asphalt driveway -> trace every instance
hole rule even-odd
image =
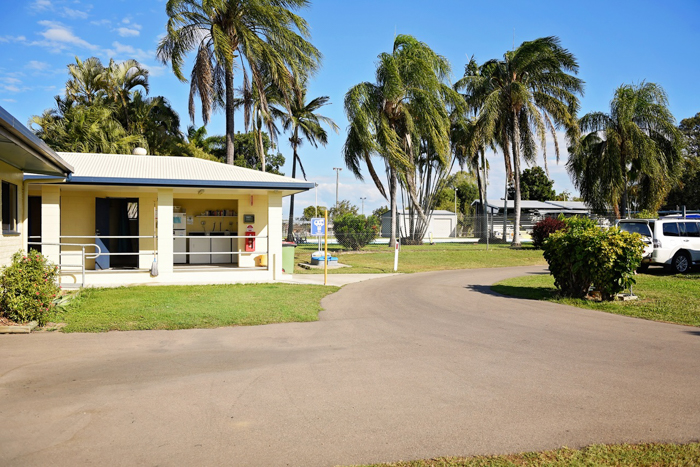
[[[323,300],[324,309],[318,322],[203,330],[115,332],[99,334],[43,334],[0,336],[0,465],[331,465],[391,461],[440,456],[506,453],[599,443],[667,441],[685,442],[700,439],[700,333],[697,328],[658,323],[545,303],[502,297],[491,293],[487,285],[504,277],[542,272],[542,268],[503,268],[402,275],[351,284]]]

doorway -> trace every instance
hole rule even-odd
[[[100,247],[103,253],[111,253],[111,255],[101,255],[95,261],[95,269],[108,269],[112,268],[127,269],[137,269],[139,265],[139,238],[122,238],[126,237],[135,237],[139,235],[139,198],[95,198],[95,241]]]
[[[41,244],[30,244],[34,242],[41,243],[42,217],[42,200],[41,196],[28,196],[28,213],[27,217],[28,221],[28,242],[30,242],[27,249],[34,249],[40,252],[42,251]]]

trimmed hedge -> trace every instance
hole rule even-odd
[[[566,228],[551,234],[543,244],[544,256],[549,264],[550,273],[555,277],[555,285],[563,295],[579,298],[584,298],[592,287],[599,292],[603,300],[610,300],[636,282],[634,278],[635,271],[641,263],[644,244],[638,234],[632,234],[613,228],[605,230],[596,226],[594,222],[588,219],[571,218],[566,220]]]
[[[379,230],[380,226],[378,218],[374,216],[365,217],[364,215],[357,215],[350,213],[346,213],[333,219],[335,237],[340,244],[347,249],[358,250],[375,240],[379,234]]]
[[[545,240],[553,233],[563,229],[566,227],[566,223],[562,220],[550,217],[547,217],[536,223],[533,229],[532,236],[533,242],[533,246],[538,249],[541,249]]]

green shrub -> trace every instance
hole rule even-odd
[[[555,285],[563,295],[580,298],[586,297],[591,286],[600,293],[602,299],[609,300],[635,283],[634,273],[641,263],[643,247],[643,243],[639,234],[631,234],[615,228],[604,230],[596,227],[594,222],[589,219],[579,219],[573,218],[565,220],[567,227],[550,235],[543,245],[545,259],[549,264],[550,273],[555,277]]]
[[[0,300],[0,312],[13,321],[23,323],[35,320],[43,325],[54,306],[53,302],[60,293],[60,287],[56,284],[57,272],[58,267],[51,263],[40,253],[33,249],[26,255],[21,250],[13,255],[12,264],[3,269],[0,279],[1,283]]]
[[[532,234],[533,246],[538,249],[542,248],[543,242],[553,233],[566,227],[566,225],[564,221],[560,219],[550,217],[546,217],[534,225]]]
[[[334,218],[334,233],[337,240],[343,247],[354,250],[358,250],[375,240],[379,233],[379,221],[377,217],[373,216],[366,217],[363,215],[356,215],[351,213],[347,213]]]

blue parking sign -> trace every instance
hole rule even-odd
[[[325,218],[311,218],[311,236],[321,236],[325,234]]]

